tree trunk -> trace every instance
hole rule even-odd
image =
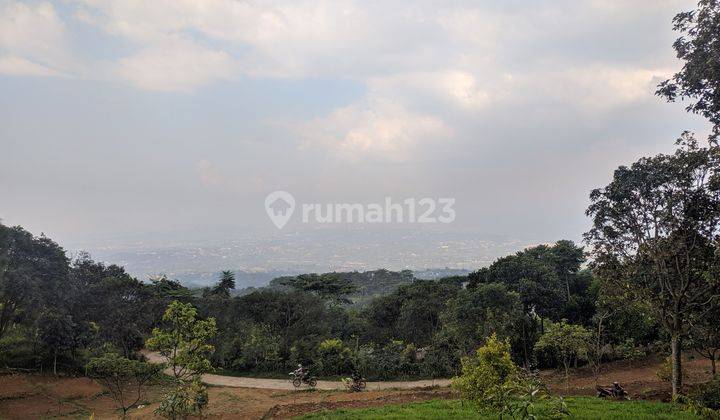
[[[54,376],[57,376],[57,351],[54,352],[53,368],[53,372]]]
[[[570,300],[570,294],[569,279],[567,275],[565,277],[565,283],[566,289],[567,299],[568,303]]]
[[[529,357],[527,343],[527,336],[525,319],[523,319],[522,322],[522,339],[523,345],[524,361],[525,369],[529,369]]]
[[[716,358],[715,354],[713,354],[711,360],[711,368],[713,380],[717,375],[716,370]]]
[[[671,381],[672,385],[672,395],[675,399],[682,391],[682,384],[681,347],[681,338],[677,332],[672,334],[671,343],[671,348],[672,352],[671,356],[672,370],[672,377]]]

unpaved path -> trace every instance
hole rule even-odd
[[[202,374],[202,381],[207,384],[219,386],[253,388],[279,390],[292,390],[296,389],[289,380],[256,378],[239,377],[209,374]],[[443,387],[450,385],[450,379],[437,379],[433,380],[401,381],[375,382],[367,382],[367,390],[406,389],[423,388],[437,386]],[[344,389],[344,384],[339,381],[326,381],[318,380],[316,389],[327,390],[331,390]],[[157,353],[151,352],[144,352],[149,362],[161,363],[165,361],[164,358]],[[306,384],[297,389],[307,389]]]

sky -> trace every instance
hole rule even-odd
[[[275,190],[289,191],[299,203],[372,203],[392,199],[455,197],[456,220],[441,229],[547,240],[578,239],[590,224],[584,214],[590,190],[608,183],[613,169],[643,156],[670,151],[683,129],[707,133],[703,119],[684,113],[683,104],[669,104],[653,95],[657,84],[681,68],[672,51],[672,16],[695,5],[685,0],[592,0],[402,1],[68,0],[47,2],[0,0],[0,219],[65,242],[94,240],[121,235],[149,238],[161,232],[199,232],[226,228],[275,231],[264,210],[265,196]],[[301,228],[296,219],[286,229]]]

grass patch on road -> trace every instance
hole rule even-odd
[[[390,419],[498,419],[498,413],[488,412],[478,412],[469,405],[458,400],[435,400],[425,402],[386,406],[377,408],[337,410],[320,412],[301,417],[303,419],[375,419],[379,418]],[[643,401],[612,401],[589,397],[568,397],[566,402],[571,414],[568,418],[573,419],[605,419],[609,420],[626,419],[666,419],[670,420],[701,419],[699,417],[684,411],[675,405],[661,402]]]

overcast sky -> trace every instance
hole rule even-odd
[[[644,155],[670,150],[683,129],[706,132],[704,121],[684,113],[682,104],[667,104],[654,96],[655,86],[680,67],[673,54],[671,20],[675,13],[693,8],[693,0],[591,0],[403,1],[69,0],[50,2],[0,0],[0,216],[5,224],[18,224],[66,242],[117,234],[149,235],[158,232],[229,226],[274,230],[263,209],[265,196],[273,190],[289,190],[299,202],[372,202],[392,198],[455,197],[457,220],[449,229],[547,239],[576,238],[589,226],[584,214],[590,189],[606,184],[614,168]]]

